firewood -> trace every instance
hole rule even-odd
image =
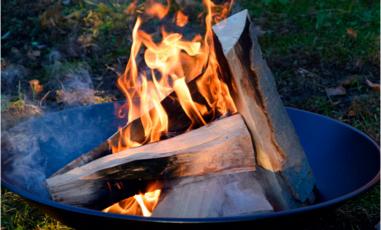
[[[108,155],[59,175],[47,179],[47,186],[51,195],[54,200],[70,204],[89,207],[101,200],[107,200],[108,204],[116,201],[112,197],[121,197],[114,194],[119,191],[112,191],[107,183],[114,183],[126,181],[135,181],[158,180],[172,178],[187,177],[254,171],[255,165],[253,146],[250,135],[241,116],[238,114],[212,122],[208,125],[168,139],[134,148],[128,149],[119,153]]]
[[[245,172],[233,174],[185,178],[174,182],[170,185],[166,185],[171,189],[162,193],[160,201],[152,214],[155,217],[196,218],[232,216],[247,215],[256,213],[273,211],[272,206],[267,199],[264,191],[260,183],[255,176],[255,172]]]
[[[167,113],[169,126],[168,131],[170,135],[181,134],[187,130],[191,123],[191,122],[182,108],[178,100],[176,100],[176,93],[173,91],[161,100],[161,104]],[[105,156],[111,154],[110,143],[117,143],[120,137],[120,132],[118,131],[105,141],[87,152],[82,154],[77,158],[72,161],[53,174],[52,173],[51,177],[66,173],[72,169],[82,166],[92,161]],[[144,130],[141,121],[142,114],[138,117],[133,117],[132,121],[127,121],[127,124],[120,129],[122,130],[131,129],[130,135],[131,139],[140,142],[144,139]],[[186,78],[187,84],[193,100],[201,104],[206,104],[205,100],[199,92],[196,83],[199,78],[202,74],[200,73],[199,75],[191,78]],[[219,44],[216,44],[215,50],[222,53],[222,49]],[[205,117],[205,122],[211,122],[211,117]],[[218,39],[215,36],[214,39]]]
[[[278,94],[273,75],[262,56],[261,49],[254,31],[254,27],[250,21],[247,9],[228,18],[213,28],[222,46],[225,58],[230,70],[231,74],[231,91],[239,113],[243,116],[255,144],[256,160],[259,168],[263,168],[263,183],[271,185],[265,192],[272,192],[272,196],[277,199],[281,209],[293,207],[293,202],[285,197],[287,190],[298,202],[307,203],[314,198],[313,192],[314,184],[313,175],[297,135]]]
[[[99,158],[103,157],[107,155],[111,154],[111,151],[109,143],[117,143],[120,137],[120,133],[116,132],[110,137],[105,141],[95,148],[87,152],[82,154],[77,158],[71,162],[67,164],[62,168],[53,174],[52,176],[56,176],[67,172],[75,168],[79,167]],[[177,100],[172,99],[176,97],[175,92],[173,92],[163,99],[161,103],[168,115],[169,123],[169,128],[168,126],[169,133],[180,133],[185,131],[189,126],[190,122]],[[128,123],[120,130],[131,129],[131,139],[139,142],[144,139],[144,130],[141,121],[140,117],[127,122]],[[193,79],[188,85],[191,92],[192,96],[195,100],[202,100],[199,94],[196,89],[196,84]]]
[[[302,206],[314,200],[314,182],[310,167],[291,122],[288,117],[278,94],[272,74],[262,56],[261,51],[247,12],[243,11],[221,22],[214,30],[222,46],[221,50],[217,47],[216,52],[235,101],[238,110],[247,126],[241,121],[245,135],[233,124],[227,124],[232,117],[216,121],[209,125],[172,138],[130,149],[114,155],[108,155],[105,145],[81,157],[47,180],[47,184],[53,199],[66,203],[89,207],[104,208],[113,203],[136,193],[147,181],[164,180],[166,190],[153,215],[160,216],[183,217],[196,217],[234,215],[239,215],[261,211],[282,210]],[[170,96],[161,101],[169,116],[170,130],[184,130],[189,124],[184,123],[184,116],[178,114],[182,112],[178,104],[173,104]],[[232,207],[225,209],[209,195],[202,195],[197,199],[194,194],[205,190],[206,187],[219,198],[228,191],[239,195],[224,198]],[[139,118],[126,125],[134,131],[132,139],[139,140],[143,137],[143,130]],[[245,188],[233,190],[232,177],[237,184],[253,184],[251,191],[252,197],[245,197]],[[239,172],[252,172],[250,178],[232,176]],[[193,98],[197,93],[194,80],[189,83]],[[244,205],[256,202],[258,206]],[[177,202],[179,207],[171,207]],[[190,209],[188,215],[185,209]],[[176,183],[171,182],[175,177]],[[222,138],[229,137],[227,141]],[[254,156],[253,146],[256,152]]]

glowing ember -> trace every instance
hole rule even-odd
[[[218,21],[227,16],[232,3],[218,6],[209,0],[204,0],[203,3],[206,9],[205,24],[205,36],[197,35],[190,41],[185,40],[181,33],[169,33],[161,26],[161,42],[155,42],[153,36],[142,30],[143,17],[138,16],[132,34],[133,41],[129,60],[124,73],[117,79],[117,85],[126,98],[126,103],[119,108],[119,116],[128,116],[128,121],[132,121],[137,118],[141,119],[145,137],[143,141],[138,142],[131,140],[129,128],[119,130],[119,139],[117,143],[110,143],[113,154],[131,147],[135,147],[158,140],[168,132],[168,116],[161,103],[164,98],[174,91],[182,108],[191,121],[190,130],[193,126],[206,124],[204,116],[224,116],[230,113],[235,113],[236,109],[228,88],[222,79],[222,73],[215,54],[212,27],[213,20]],[[144,13],[150,17],[162,19],[168,16],[171,2],[167,0],[166,5],[150,0],[145,5]],[[194,101],[186,83],[196,78],[197,87],[207,104],[203,105]],[[181,10],[175,13],[174,21],[177,26],[182,27],[188,23],[188,17]],[[144,52],[144,65],[150,69],[141,67],[141,63],[137,63],[137,55]]]

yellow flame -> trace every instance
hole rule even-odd
[[[144,140],[131,140],[131,127],[119,128],[119,138],[116,144],[112,142],[109,143],[114,154],[125,149],[139,146],[146,143],[157,141],[168,132],[168,115],[160,102],[172,92],[176,93],[177,99],[183,110],[191,121],[190,129],[195,125],[206,125],[205,116],[223,116],[237,111],[227,85],[223,80],[222,70],[217,60],[211,23],[220,21],[227,16],[233,1],[219,5],[214,4],[211,0],[202,0],[206,9],[205,24],[205,32],[203,36],[197,35],[191,40],[185,40],[180,33],[166,32],[165,28],[161,27],[161,41],[155,42],[152,35],[147,33],[141,29],[144,17],[138,17],[132,32],[132,43],[130,55],[125,71],[117,80],[117,85],[126,99],[126,103],[118,109],[118,113],[121,117],[127,111],[128,122],[140,118],[144,131]],[[151,186],[146,193],[134,195],[108,207],[102,211],[122,214],[151,216],[159,200],[161,191],[158,185]],[[145,6],[145,14],[161,19],[168,16],[172,1],[166,0],[167,5],[151,0],[147,0]],[[197,89],[205,100],[206,104],[201,104],[193,100],[192,95],[186,83],[195,78]],[[180,9],[175,15],[173,22],[180,27],[186,26],[188,22],[188,17]],[[150,69],[140,68],[140,63],[136,63],[139,54],[143,54],[145,66]],[[131,6],[125,12],[130,13],[136,9],[138,1],[133,1]]]
[[[118,202],[102,210],[103,212],[107,212],[120,214],[131,215],[142,215],[148,217],[152,216],[153,211],[157,205],[161,193],[161,189],[155,189],[155,190],[142,194],[138,194]]]
[[[229,91],[228,87],[222,79],[222,71],[216,57],[212,28],[213,20],[217,21],[226,16],[232,4],[215,5],[211,0],[202,0],[206,9],[205,24],[205,32],[203,36],[197,35],[190,41],[184,39],[181,33],[167,33],[164,27],[161,28],[161,41],[155,42],[152,36],[141,29],[143,21],[141,17],[138,17],[132,32],[132,43],[129,61],[124,72],[117,80],[117,85],[126,98],[126,103],[118,111],[128,111],[128,120],[131,121],[140,117],[144,131],[145,139],[138,142],[130,139],[131,131],[128,127],[119,131],[120,137],[116,144],[110,143],[113,152],[115,153],[127,148],[134,147],[147,143],[157,141],[168,132],[168,116],[160,101],[174,91],[178,97],[179,103],[191,121],[191,129],[195,123],[201,125],[206,124],[204,116],[209,115],[215,116],[217,114],[223,116],[227,114],[236,112],[236,108]],[[168,15],[171,4],[170,0],[166,1],[166,5],[152,0],[148,0],[145,5],[145,14],[162,19]],[[206,105],[194,102],[186,82],[196,78],[197,88],[206,101]],[[179,11],[175,14],[175,23],[179,26],[185,26],[189,18],[183,12]],[[140,52],[144,52],[144,62],[150,71],[144,71],[138,67],[137,57]]]

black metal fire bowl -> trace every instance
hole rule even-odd
[[[302,143],[313,171],[319,196],[316,204],[301,208],[271,213],[264,213],[247,216],[216,218],[190,219],[156,218],[147,218],[136,216],[119,215],[66,205],[52,201],[49,197],[44,184],[44,179],[81,154],[97,146],[115,131],[118,124],[113,113],[115,107],[111,104],[95,105],[75,108],[31,119],[18,125],[10,130],[9,135],[20,142],[15,149],[10,149],[2,142],[2,185],[8,189],[20,195],[30,202],[40,207],[46,212],[68,225],[76,228],[87,229],[91,227],[97,229],[116,229],[137,226],[148,227],[148,225],[166,225],[177,228],[179,223],[183,227],[195,224],[207,224],[240,225],[249,223],[256,226],[286,226],[286,224],[294,224],[301,226],[311,218],[315,218],[328,209],[356,196],[370,188],[379,181],[380,165],[380,151],[376,143],[363,133],[352,127],[327,117],[293,108],[288,108],[289,115],[293,122]]]

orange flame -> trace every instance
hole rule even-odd
[[[145,5],[146,7],[145,13],[152,16],[162,19],[169,13],[170,6],[170,2],[171,1],[167,0],[167,6],[164,5],[153,0],[148,0]]]
[[[217,23],[224,19],[228,16],[235,1],[236,0],[232,0],[230,1],[226,1],[220,5],[214,4],[213,2],[209,1],[208,1],[213,12],[213,19],[215,23]]]
[[[212,22],[226,15],[232,4],[225,4],[219,7],[209,0],[202,0],[206,9],[205,24],[205,36],[197,35],[191,40],[185,40],[181,33],[169,33],[161,26],[161,42],[155,42],[153,36],[140,29],[143,23],[142,17],[137,18],[132,34],[133,42],[131,48],[130,57],[124,73],[117,79],[117,85],[126,98],[126,103],[119,110],[119,114],[123,116],[123,111],[128,111],[128,122],[140,117],[144,132],[145,140],[137,142],[131,139],[129,127],[119,130],[120,137],[117,144],[110,143],[113,153],[119,152],[126,148],[135,147],[151,142],[157,141],[168,132],[168,115],[161,104],[162,100],[172,92],[175,92],[180,105],[191,121],[190,129],[195,125],[202,125],[206,124],[204,117],[211,114],[214,118],[217,114],[223,116],[237,111],[229,91],[228,87],[222,79],[222,71],[219,65],[214,48],[214,41],[212,29]],[[164,5],[153,0],[148,0],[144,13],[162,19],[168,15],[171,4],[170,0]],[[194,101],[186,83],[196,78],[197,91],[204,97],[206,104],[200,104]],[[179,10],[175,15],[175,23],[179,26],[185,26],[189,18]],[[139,53],[144,53],[144,65],[150,69],[140,68],[141,64],[136,63]],[[213,9],[218,9],[217,14]]]
[[[177,26],[182,27],[184,27],[188,22],[188,16],[183,13],[182,11],[178,11],[176,14],[175,18],[175,22]]]
[[[137,1],[139,0],[133,0],[129,5],[124,11],[125,14],[129,15],[133,14],[136,10],[137,6]]]
[[[144,140],[139,142],[131,139],[131,127],[119,128],[119,137],[117,144],[110,142],[112,152],[116,153],[128,148],[135,147],[151,142],[157,141],[168,132],[168,115],[160,102],[171,93],[175,92],[177,99],[183,110],[191,121],[190,129],[195,125],[206,125],[205,116],[225,116],[236,111],[235,105],[230,95],[229,88],[223,80],[222,70],[218,62],[214,46],[214,41],[212,29],[212,23],[217,22],[227,16],[232,4],[215,5],[211,0],[202,0],[206,10],[204,36],[197,35],[190,41],[184,39],[181,33],[168,33],[163,26],[161,30],[161,42],[155,42],[153,36],[140,29],[143,23],[143,17],[138,17],[134,26],[132,33],[133,42],[131,48],[130,57],[124,72],[117,80],[117,85],[126,98],[126,103],[118,109],[119,116],[124,116],[127,110],[127,117],[129,122],[139,118],[144,129]],[[108,207],[102,211],[124,214],[150,216],[157,205],[160,197],[161,190],[158,184],[153,184],[145,194],[138,194],[123,200]],[[164,5],[153,0],[148,0],[145,5],[145,14],[162,19],[168,15],[171,4],[170,0],[165,0],[168,4]],[[198,90],[205,100],[206,104],[201,104],[194,101],[186,83],[194,79]],[[188,17],[181,11],[177,11],[174,20],[177,26],[182,27],[188,23]],[[141,63],[137,63],[137,55],[144,55],[144,65],[148,68],[141,68]],[[136,9],[137,1],[133,1],[129,11]]]
[[[151,216],[153,211],[157,205],[160,197],[161,191],[158,187],[157,183],[150,186],[147,192],[143,194],[139,194],[129,197],[118,202],[102,210],[103,212],[107,212],[120,214],[131,215],[142,215],[147,217]]]

